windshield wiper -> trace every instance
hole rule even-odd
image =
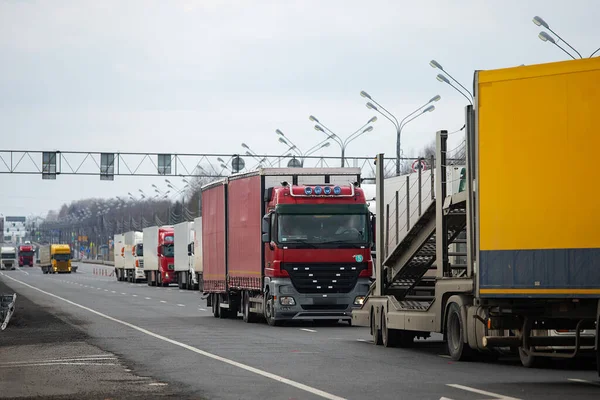
[[[316,243],[308,242],[307,239],[295,239],[292,241],[281,242],[281,246],[282,244],[284,246],[292,244],[290,245],[300,244],[305,245],[309,248],[319,248],[314,244]]]

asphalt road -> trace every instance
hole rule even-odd
[[[36,267],[2,272],[0,280],[19,294],[19,300],[27,299],[67,322],[85,337],[85,343],[115,358],[124,377],[130,373],[133,380],[143,377],[158,386],[147,396],[174,396],[178,398],[237,399],[259,398],[270,399],[429,399],[477,400],[486,399],[597,399],[600,395],[600,384],[593,365],[581,363],[557,363],[547,369],[528,369],[521,367],[517,359],[504,359],[499,361],[454,363],[445,355],[444,344],[437,340],[421,342],[411,349],[390,349],[372,346],[368,329],[341,324],[327,327],[305,323],[271,328],[264,323],[245,324],[240,320],[215,320],[198,292],[180,291],[175,287],[161,288],[117,282],[114,277],[97,275],[103,267],[82,264],[76,274],[44,275]],[[2,338],[15,327],[10,326],[0,334],[0,367],[3,361],[4,350],[11,342]],[[127,398],[131,391],[131,385],[118,385],[116,398]],[[1,386],[6,380],[0,379],[0,398],[5,393]],[[36,335],[34,329],[22,335]],[[0,368],[0,378],[6,372]]]

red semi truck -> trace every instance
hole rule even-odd
[[[172,226],[154,226],[143,229],[143,264],[148,286],[167,286],[172,283],[177,283],[174,267],[174,231]]]
[[[204,293],[215,317],[234,318],[241,311],[246,323],[263,316],[270,325],[278,325],[287,320],[344,320],[351,324],[352,309],[360,306],[369,289],[372,266],[370,247],[372,238],[370,215],[363,191],[359,188],[360,168],[268,168],[248,173],[235,175],[202,187],[203,279]]]
[[[18,258],[19,266],[22,267],[26,265],[32,267],[33,267],[34,263],[34,249],[33,245],[27,244],[18,246]]]

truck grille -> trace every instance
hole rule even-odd
[[[284,263],[281,268],[289,273],[292,284],[299,293],[347,293],[353,290],[356,285],[360,272],[367,269],[367,263],[361,263],[346,264],[330,263],[308,264],[300,263]]]

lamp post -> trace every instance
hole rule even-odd
[[[260,159],[257,153],[252,150],[246,143],[241,143],[242,147],[247,150],[246,153],[249,156],[254,158],[254,159],[258,161],[259,165],[260,166],[263,162],[269,164],[269,167],[273,165],[265,158]]]
[[[575,52],[579,57],[580,59],[583,58],[579,52],[561,37],[555,32],[550,28],[546,21],[544,21],[540,16],[536,16],[531,21],[537,26],[541,26],[548,30]],[[538,36],[541,40],[545,42],[549,42],[553,44],[559,48],[573,59],[575,59],[575,57],[565,49],[558,44],[553,37],[546,33],[547,32],[541,31]]]
[[[435,106],[431,104],[440,100],[441,96],[437,95],[433,97],[427,102],[406,116],[399,122],[397,118],[393,114],[374,99],[365,91],[361,91],[360,95],[369,100],[366,104],[367,108],[372,109],[378,112],[392,123],[396,129],[396,175],[400,175],[401,170],[400,166],[401,162],[401,136],[402,130],[407,124],[425,113],[435,111]]]
[[[325,125],[312,115],[310,115],[309,120],[316,123],[314,127],[315,130],[325,133],[329,139],[333,140],[340,145],[341,153],[341,167],[345,167],[345,151],[349,143],[356,139],[362,135],[369,132],[373,130],[373,127],[368,125],[376,121],[378,117],[374,116],[356,131],[351,134],[344,139],[342,139]]]
[[[299,149],[281,130],[277,129],[276,134],[280,136],[278,140],[281,143],[289,147],[285,152],[292,150],[298,154],[300,158],[301,165],[303,168],[304,164],[305,158],[319,150],[330,146],[329,140],[333,138],[328,134],[328,138],[318,143],[310,148],[305,152]]]

